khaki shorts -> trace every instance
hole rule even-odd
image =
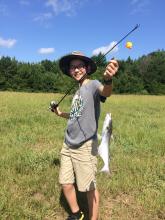
[[[59,183],[63,185],[64,184],[72,184],[76,182],[79,191],[83,192],[93,190],[96,188],[96,180],[97,164],[98,144],[97,140],[89,140],[78,148],[74,149],[68,147],[64,142],[61,152],[61,164],[59,176]]]

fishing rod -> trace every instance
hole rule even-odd
[[[109,53],[118,45],[128,36],[138,28],[139,28],[140,25],[138,24],[130,31],[122,38],[112,47],[104,54],[100,57],[100,58],[96,63],[97,65],[100,64],[100,63],[105,56]],[[52,111],[59,106],[59,105],[70,92],[75,86],[74,84],[73,86],[68,89],[65,94],[58,102],[57,104],[55,101],[51,101],[49,109],[50,108],[51,110]],[[82,80],[86,75],[85,75],[80,79]]]

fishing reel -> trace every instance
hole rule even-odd
[[[53,113],[54,111],[58,106],[58,105],[55,101],[51,101],[50,104],[49,108]]]

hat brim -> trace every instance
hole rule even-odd
[[[70,76],[69,70],[70,62],[75,59],[79,59],[83,61],[87,66],[88,68],[88,72],[86,72],[90,75],[96,71],[97,69],[96,63],[90,58],[89,58],[85,56],[70,54],[71,55],[67,55],[61,58],[59,62],[59,66],[62,72],[67,75]]]

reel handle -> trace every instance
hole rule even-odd
[[[54,111],[58,106],[58,105],[55,101],[51,101],[50,104],[49,108],[53,113]]]

